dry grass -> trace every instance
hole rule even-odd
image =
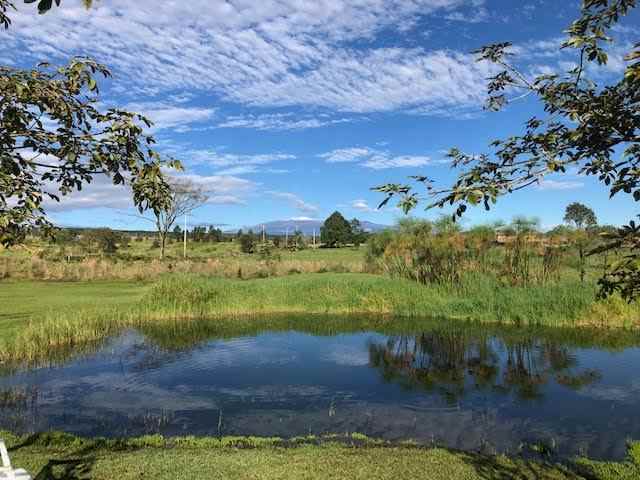
[[[301,273],[361,273],[364,269],[362,261],[336,261],[304,259],[264,260],[239,256],[231,256],[224,258],[213,258],[194,260],[175,260],[171,261],[149,260],[137,260],[133,261],[104,258],[90,258],[80,261],[60,261],[37,258],[9,257],[0,258],[0,279],[9,279],[61,281],[128,280],[144,281],[157,279],[168,273],[183,273],[200,274],[223,278],[238,278],[247,279],[276,277]]]

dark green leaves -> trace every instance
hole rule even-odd
[[[640,201],[640,43],[625,56],[628,63],[623,76],[612,84],[599,86],[587,77],[586,63],[604,64],[609,60],[603,47],[612,41],[606,33],[637,4],[636,0],[584,0],[580,17],[567,30],[568,37],[562,47],[577,49],[577,65],[563,75],[543,75],[530,79],[509,62],[509,43],[500,43],[483,47],[475,52],[479,61],[488,61],[503,69],[489,78],[487,108],[499,111],[508,101],[506,93],[515,90],[538,99],[547,116],[531,118],[520,135],[494,141],[492,155],[468,154],[454,148],[448,153],[453,168],[459,171],[456,181],[447,188],[436,189],[429,181],[426,185],[427,194],[434,199],[428,207],[453,208],[453,218],[462,216],[468,207],[482,204],[487,210],[500,196],[538,184],[546,175],[566,173],[569,167],[576,168],[580,174],[597,178],[610,195],[627,194],[631,201]],[[637,264],[640,260],[640,247],[630,239],[639,234],[634,226],[625,230],[625,241],[619,245],[628,256],[601,285],[605,294],[617,292],[630,299],[638,295],[640,276]],[[401,199],[399,205],[407,209],[415,208],[419,199],[411,186],[391,184],[374,189],[387,195],[382,205],[398,195]]]
[[[30,228],[52,231],[43,206],[44,199],[56,201],[74,191],[80,190],[97,176],[107,177],[116,185],[128,184],[133,192],[133,202],[141,211],[146,209],[159,210],[165,208],[171,192],[162,172],[164,166],[180,167],[177,161],[166,162],[150,147],[154,142],[153,138],[144,134],[143,126],[151,125],[147,119],[137,114],[112,108],[104,112],[97,110],[95,101],[98,90],[96,75],[107,77],[110,73],[105,67],[87,58],[75,58],[66,67],[54,68],[45,64],[34,70],[22,70],[0,66],[0,97],[4,100],[0,109],[0,242],[5,245],[16,244]]]

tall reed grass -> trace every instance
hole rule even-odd
[[[640,309],[614,298],[605,302],[594,302],[595,286],[571,282],[563,282],[552,286],[506,287],[490,277],[476,275],[466,278],[455,288],[442,285],[423,286],[414,282],[362,274],[316,274],[248,281],[218,279],[197,275],[181,275],[164,278],[154,284],[140,301],[109,308],[52,313],[42,321],[32,321],[11,342],[0,344],[0,361],[35,360],[55,356],[55,352],[70,349],[79,350],[127,328],[155,328],[169,332],[183,330],[187,327],[197,330],[200,323],[210,322],[218,333],[242,331],[257,323],[265,327],[283,325],[277,318],[297,315],[324,316],[367,316],[366,324],[373,329],[399,322],[404,318],[462,320],[485,323],[500,323],[518,325],[625,327],[640,326]],[[295,329],[295,322],[288,325]]]

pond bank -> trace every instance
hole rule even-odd
[[[20,437],[4,432],[0,433],[7,441],[14,465],[28,469],[36,478],[90,478],[94,480],[151,478],[158,479],[218,478],[283,479],[322,479],[329,478],[350,480],[361,479],[424,478],[426,472],[432,480],[506,478],[521,478],[619,480],[639,478],[640,472],[640,443],[630,445],[629,459],[623,462],[596,462],[582,458],[561,464],[511,457],[459,452],[438,448],[419,448],[407,443],[394,445],[372,440],[362,435],[297,438],[287,441],[275,438],[238,437],[206,438],[185,437],[167,438],[157,435],[123,440],[85,439],[61,433],[50,433]]]
[[[569,282],[524,288],[504,286],[486,277],[469,278],[457,289],[438,285],[424,286],[413,282],[366,274],[309,274],[257,280],[231,280],[192,275],[172,275],[150,285],[107,283],[68,283],[56,284],[37,282],[3,283],[0,309],[0,361],[32,360],[52,350],[96,342],[125,328],[157,327],[164,328],[186,320],[216,319],[224,331],[243,330],[257,318],[272,315],[369,315],[374,326],[380,322],[380,318],[430,318],[519,325],[541,325],[559,327],[636,328],[640,317],[640,306],[626,304],[617,298],[595,303],[595,285]],[[63,307],[58,300],[63,296],[72,299]],[[31,312],[20,305],[34,305]],[[57,296],[54,291],[59,286],[61,293]]]

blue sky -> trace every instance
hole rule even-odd
[[[194,221],[233,228],[277,219],[324,218],[337,208],[347,216],[390,224],[401,214],[396,208],[374,209],[382,197],[369,188],[387,182],[404,182],[409,175],[427,174],[445,185],[454,179],[444,153],[454,145],[469,153],[486,152],[489,141],[519,132],[523,122],[538,110],[532,101],[517,102],[501,113],[486,113],[482,108],[489,65],[474,63],[470,51],[490,42],[512,41],[518,64],[526,74],[566,70],[576,58],[559,48],[563,30],[578,13],[579,1],[533,0],[228,0],[159,1],[151,0],[101,0],[88,12],[75,0],[63,0],[63,7],[43,16],[35,15],[33,5],[20,5],[11,29],[0,34],[0,63],[30,68],[43,59],[60,64],[73,55],[89,55],[113,69],[114,79],[104,84],[101,101],[105,106],[120,105],[145,114],[157,123],[153,129],[160,150],[181,160],[187,168],[184,174],[209,191],[210,202],[194,214]],[[470,211],[465,220],[468,225],[521,215],[538,216],[545,228],[561,223],[565,205],[579,200],[593,207],[602,223],[622,224],[637,213],[637,206],[626,196],[609,202],[606,192],[591,179],[573,174],[546,180],[537,187],[502,199],[493,212]],[[131,216],[129,193],[102,180],[50,207],[52,219],[64,225],[140,228],[150,225]],[[623,72],[622,47],[639,41],[640,17],[636,11],[615,33],[618,42],[611,52],[612,62],[604,69],[589,71],[593,77],[604,83]],[[435,217],[441,212],[417,210],[417,216]]]

